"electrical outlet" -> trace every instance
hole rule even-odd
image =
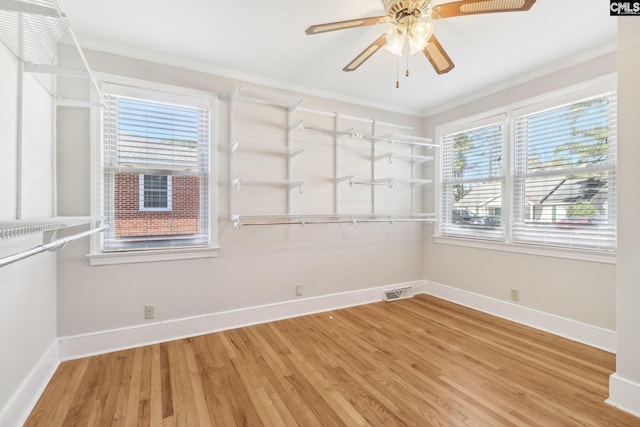
[[[144,313],[145,319],[151,319],[155,318],[155,306],[153,305],[149,305],[144,307]]]
[[[295,295],[298,296],[303,296],[303,285],[301,284],[299,284],[295,286]]]
[[[519,301],[519,289],[511,289],[510,293],[510,297],[512,301]]]

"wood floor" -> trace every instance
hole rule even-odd
[[[181,340],[62,363],[25,426],[279,426],[569,426],[640,426],[640,419],[603,404],[608,394],[608,376],[615,371],[614,355],[427,296],[419,296],[414,299],[356,307]]]

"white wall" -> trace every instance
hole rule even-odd
[[[23,409],[34,403],[42,383],[35,372],[44,367],[43,358],[47,359],[56,338],[56,255],[50,253],[40,255],[0,268],[0,340],[2,347],[0,354],[0,425],[17,425],[24,415]],[[17,183],[16,138],[18,79],[18,65],[14,57],[0,43],[0,177],[2,184],[0,188],[0,222],[16,218],[16,195],[20,192]],[[42,244],[42,235],[0,241],[0,257]],[[30,204],[30,215],[44,217],[51,215],[51,186],[43,194],[48,201],[43,209],[36,212],[36,204]],[[41,89],[36,96],[45,98],[44,108],[49,114],[48,121],[32,125],[45,127],[51,123],[51,98],[46,96]],[[51,148],[51,131],[48,136],[38,141]],[[31,163],[24,173],[31,177],[34,171]],[[34,140],[24,140],[28,144]],[[49,176],[46,181],[52,182]]]
[[[509,301],[511,288],[519,288],[521,305],[566,318],[611,330],[616,328],[615,293],[616,265],[473,248],[438,243],[427,237],[425,247],[424,274],[426,279],[435,282],[501,300]],[[439,125],[482,113],[498,107],[559,89],[616,71],[615,54],[608,54],[564,70],[550,74],[434,115],[426,120],[426,136],[435,138],[435,128]]]
[[[62,336],[87,333],[144,324],[143,305],[155,304],[156,321],[161,321],[291,300],[295,299],[294,286],[301,283],[304,287],[304,298],[422,279],[423,226],[418,224],[381,224],[293,226],[249,227],[234,229],[228,219],[228,168],[229,96],[240,82],[201,73],[87,50],[88,61],[94,70],[189,88],[214,92],[221,95],[217,131],[220,143],[219,177],[220,209],[220,252],[218,258],[90,267],[85,256],[89,250],[87,242],[75,242],[59,255],[58,333]],[[59,184],[59,209],[62,214],[89,208],[88,168],[89,160],[87,118],[80,112],[67,108],[58,112],[59,168],[64,171]],[[308,107],[414,126],[420,131],[421,121],[412,117],[319,99],[305,98],[304,105]]]
[[[16,164],[17,113],[18,79],[18,66],[17,59],[8,51],[4,45],[0,43],[0,145],[1,149],[0,162],[0,181],[4,183],[0,187],[0,219],[16,218],[16,188],[15,184],[17,175]]]
[[[638,177],[638,162],[640,158],[640,138],[638,128],[638,117],[640,117],[640,83],[638,79],[640,72],[640,59],[638,55],[640,48],[640,26],[631,19],[619,18],[618,29],[619,48],[618,53],[618,142],[619,158],[618,162],[619,196],[618,225],[617,303],[618,347],[616,363],[616,372],[610,379],[610,403],[636,414],[640,417],[640,341],[639,337],[640,323],[640,311],[638,307],[640,300],[640,223],[636,214],[640,208],[640,194],[637,187]]]

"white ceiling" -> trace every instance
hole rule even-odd
[[[388,24],[307,36],[304,31],[309,25],[364,17],[384,15],[382,0],[345,1],[341,0],[304,1],[298,0],[180,0],[111,0],[107,1],[59,0],[60,9],[69,17],[71,25],[83,46],[216,73],[314,95],[324,96],[392,110],[424,115],[509,84],[527,79],[615,49],[617,26],[617,19],[609,16],[607,4],[604,0],[538,0],[530,11],[457,17],[435,22],[436,35],[456,66],[449,74],[437,75],[422,53],[410,57],[411,77],[402,76],[404,66],[401,61],[400,89],[395,89],[397,57],[382,49],[353,73],[342,72],[342,68],[388,28]],[[447,3],[441,0],[434,0],[432,4]]]

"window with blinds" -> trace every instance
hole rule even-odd
[[[616,97],[614,93],[608,93],[603,95],[541,111],[522,114],[516,111],[514,119],[514,182],[512,237],[515,242],[538,243],[546,245],[607,250],[614,250],[616,243],[616,209],[615,176],[616,145],[615,141],[616,117]]]
[[[104,146],[104,216],[109,228],[103,239],[103,251],[123,251],[207,246],[210,242],[209,197],[209,109],[201,102],[190,103],[186,97],[181,97],[182,103],[165,102],[166,95],[147,90],[137,90],[109,85],[104,96],[103,136]]]
[[[498,240],[504,238],[504,230],[502,218],[505,175],[504,159],[504,119],[499,122],[471,129],[444,135],[441,142],[441,190],[440,234],[447,235],[473,237]]]
[[[504,107],[502,118],[486,119],[481,126],[459,122],[441,134],[439,219],[438,234],[444,237],[461,237],[558,248],[594,251],[602,253],[616,252],[616,98],[610,84],[605,82],[576,91],[575,95],[550,96],[539,102],[526,102],[526,107]]]

